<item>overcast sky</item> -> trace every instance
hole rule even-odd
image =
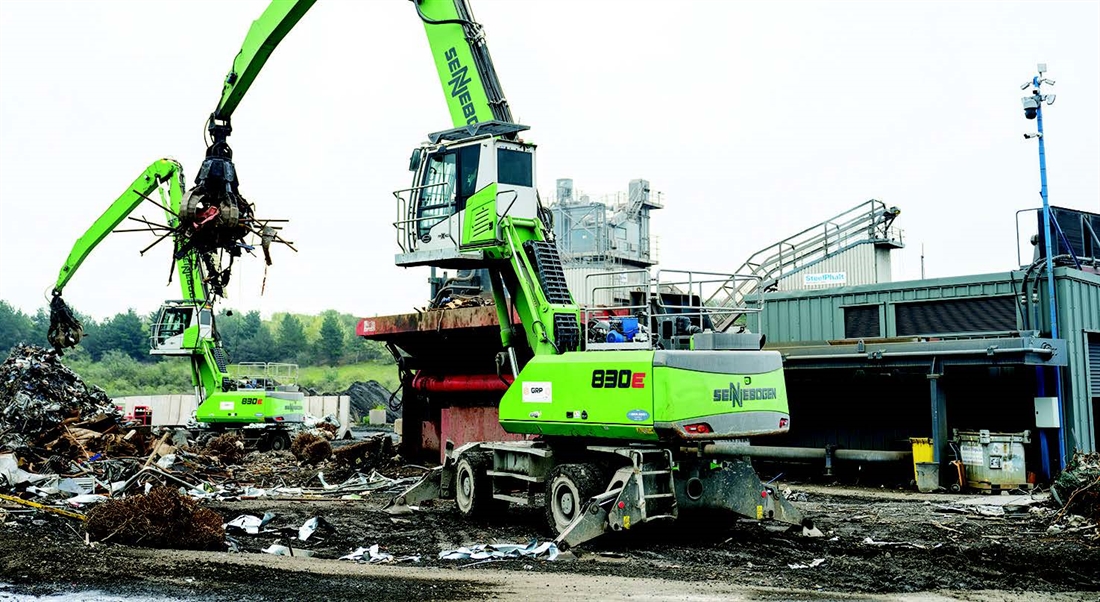
[[[1005,271],[1016,266],[1015,211],[1040,205],[1036,145],[1021,136],[1036,126],[1022,117],[1019,86],[1045,61],[1059,99],[1045,111],[1051,204],[1100,211],[1100,2],[876,2],[848,3],[471,0],[517,120],[532,127],[527,138],[540,144],[538,184],[546,198],[558,177],[573,177],[578,189],[594,196],[625,189],[630,178],[648,178],[668,206],[653,216],[662,266],[730,272],[758,249],[871,197],[899,206],[909,248],[895,253],[895,279],[919,278],[922,242],[929,277]],[[402,312],[425,303],[427,268],[395,268],[394,190],[408,186],[407,156],[428,132],[451,127],[422,26],[406,0],[319,1],[284,40],[235,114],[232,144],[244,194],[264,217],[291,218],[284,233],[301,252],[278,248],[262,295],[262,258],[235,269],[228,305],[246,310],[314,312],[330,308],[363,316]],[[268,2],[3,1],[0,5],[0,297],[29,312],[40,306],[74,240],[155,159],[169,155],[184,163],[189,186],[203,157],[203,126],[249,25]],[[151,239],[143,233],[109,236],[70,283],[65,296],[77,310],[101,317],[132,307],[146,313],[180,290],[168,285],[169,247],[138,256]]]

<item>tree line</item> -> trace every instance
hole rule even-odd
[[[270,320],[263,320],[258,311],[238,312],[224,308],[216,315],[215,324],[223,345],[229,353],[232,362],[286,362],[310,365],[336,366],[366,361],[389,362],[393,359],[382,344],[355,336],[357,317],[328,309],[317,316],[288,313],[275,314]],[[73,354],[98,362],[120,353],[142,363],[156,362],[161,358],[149,354],[149,327],[156,321],[157,311],[140,316],[133,308],[101,321],[97,321],[88,316],[78,315],[84,327],[85,337]],[[28,315],[0,299],[0,349],[4,352],[21,342],[47,346],[46,337],[49,326],[49,310],[41,307],[34,315]]]

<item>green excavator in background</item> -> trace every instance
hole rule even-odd
[[[715,312],[748,312],[747,308],[708,308],[702,302],[701,285],[733,282],[729,275],[664,271],[643,286],[619,287],[624,302],[613,307],[583,308],[574,302],[536,188],[536,146],[520,138],[527,127],[514,123],[486,46],[482,28],[474,21],[467,0],[412,0],[426,31],[454,128],[434,133],[411,155],[412,186],[397,192],[397,265],[486,270],[492,286],[501,335],[497,377],[508,386],[499,403],[499,422],[506,432],[531,436],[526,442],[473,442],[448,451],[446,463],[392,502],[394,508],[436,497],[454,498],[461,513],[471,515],[494,511],[508,504],[543,506],[560,545],[576,545],[604,533],[680,516],[681,512],[714,512],[800,524],[803,516],[770,486],[760,482],[749,461],[736,453],[746,437],[787,432],[790,424],[781,356],[764,349],[761,335],[713,331]],[[228,141],[232,113],[276,45],[314,2],[275,0],[253,25],[224,83],[222,98],[207,127],[212,139],[194,192],[182,199],[177,224],[206,225],[231,212],[237,182]],[[215,285],[222,281],[217,267],[203,274],[201,259],[195,277]],[[192,299],[180,303],[199,314],[195,341],[202,339],[201,306]],[[202,408],[229,391],[206,391]],[[212,240],[233,243],[231,234],[223,232]],[[177,240],[177,249],[191,241],[184,231]],[[237,400],[220,402],[240,414]],[[204,244],[188,246],[202,257]],[[253,215],[238,206],[241,220]]]
[[[180,217],[186,197],[182,166],[172,159],[159,159],[146,169],[74,245],[54,284],[49,341],[59,351],[80,342],[83,328],[62,299],[62,291],[90,253],[108,235],[129,219],[142,225],[134,231],[149,231],[157,236],[156,241],[172,240],[174,268],[183,297],[163,303],[150,327],[151,355],[189,357],[192,382],[199,405],[195,417],[209,432],[237,428],[246,440],[264,449],[289,449],[290,439],[287,427],[304,421],[304,396],[294,384],[298,367],[288,364],[244,364],[231,374],[228,356],[216,332],[213,301],[223,295],[229,272],[219,268],[218,255],[226,248],[209,240],[216,235],[234,243],[227,254],[252,249],[243,240],[248,233],[257,233],[269,245],[271,227],[250,217],[231,220],[211,218],[205,227],[222,229],[216,234],[203,230],[204,224]],[[165,215],[165,224],[130,216],[145,201],[158,206]],[[159,200],[151,197],[159,191]]]

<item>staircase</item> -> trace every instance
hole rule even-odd
[[[523,246],[536,271],[542,291],[548,303],[558,305],[571,305],[573,301],[567,283],[562,263],[555,244],[550,241],[526,241]],[[559,352],[574,351],[579,348],[581,333],[575,312],[553,313],[554,342]]]
[[[749,295],[766,291],[782,278],[806,269],[856,246],[866,244],[903,246],[900,230],[890,227],[900,212],[896,207],[887,208],[883,202],[872,199],[765,248],[754,254],[738,268],[731,278],[704,302],[707,307],[728,310],[714,313],[715,330],[724,331],[742,314],[735,309],[743,306]]]
[[[523,245],[537,272],[544,295],[549,303],[556,304],[570,304],[572,301],[561,260],[555,244],[548,242],[531,240],[524,243]]]

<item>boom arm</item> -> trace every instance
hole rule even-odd
[[[316,0],[273,0],[266,10],[252,24],[240,50],[234,59],[232,67],[224,80],[221,98],[211,117],[214,120],[228,121],[276,47],[312,6]]]
[[[454,127],[460,127],[492,120],[511,123],[512,116],[487,47],[483,27],[473,20],[472,10],[466,0],[412,0],[425,28]]]
[[[203,279],[199,254],[192,246],[184,251],[185,237],[180,236],[182,229],[177,217],[185,186],[183,171],[179,163],[170,159],[161,159],[149,166],[107,209],[74,244],[60,271],[52,292],[51,311],[51,323],[48,335],[49,342],[60,352],[62,348],[76,345],[83,336],[82,326],[61,298],[62,292],[88,255],[144,201],[148,201],[160,207],[166,214],[168,227],[141,220],[158,238],[157,242],[168,237],[173,237],[180,283],[185,297],[201,302],[207,300],[207,290]],[[149,196],[163,184],[168,184],[167,198],[162,198],[159,203]]]
[[[486,44],[483,28],[473,20],[473,15],[467,0],[412,0],[425,29],[454,126],[461,127],[488,121],[512,122],[512,117]],[[210,118],[208,129],[213,139],[211,149],[223,145],[231,132],[231,117],[276,47],[314,4],[317,0],[272,0],[271,4],[251,26],[229,72],[224,79],[221,97]],[[231,153],[222,152],[218,155],[231,157]],[[208,150],[208,157],[216,154]]]
[[[156,189],[164,182],[170,182],[170,194],[178,200],[184,187],[182,168],[178,162],[170,159],[161,159],[149,166],[108,208],[76,242],[61,269],[53,290],[53,295],[60,296],[64,288],[82,263],[101,241],[127,218]]]

